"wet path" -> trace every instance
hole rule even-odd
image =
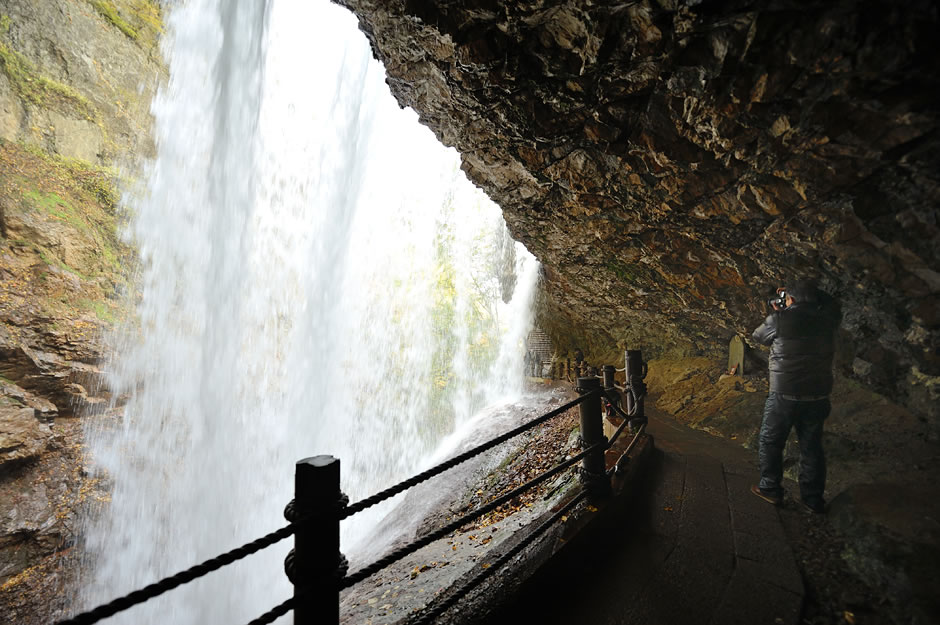
[[[607,624],[704,625],[797,625],[803,601],[803,585],[776,509],[751,494],[748,489],[757,477],[755,454],[727,441],[679,425],[670,419],[651,416],[649,428],[658,451],[647,485],[633,499],[621,530],[603,538],[594,548],[578,552],[562,573],[548,573],[534,579],[505,612],[496,616],[492,623],[527,622],[603,625]]]

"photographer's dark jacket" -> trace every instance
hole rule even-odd
[[[825,396],[831,392],[833,384],[832,366],[834,351],[835,333],[841,319],[841,310],[837,301],[822,293],[819,302],[796,302],[791,306],[772,313],[753,333],[754,340],[765,345],[771,345],[769,360],[769,372],[770,392],[809,398]]]

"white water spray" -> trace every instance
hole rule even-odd
[[[414,473],[448,434],[484,406],[521,393],[524,342],[538,266],[525,249],[509,240],[498,208],[462,177],[456,152],[443,148],[412,112],[398,109],[352,15],[324,0],[188,0],[169,11],[164,47],[171,78],[154,103],[158,154],[148,173],[146,193],[129,201],[134,215],[131,236],[141,255],[135,323],[123,329],[111,373],[111,386],[128,397],[119,431],[88,433],[97,460],[113,481],[112,501],[86,537],[93,560],[82,600],[88,608],[283,526],[282,510],[291,495],[294,461],[310,455],[329,454],[341,458],[344,491],[355,501]],[[280,564],[289,546],[286,542],[117,617],[125,623],[248,622],[291,594]],[[344,550],[353,549],[381,509],[344,524]]]

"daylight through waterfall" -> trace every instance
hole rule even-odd
[[[442,147],[413,111],[399,109],[353,15],[325,0],[187,0],[169,8],[164,48],[171,75],[153,106],[158,150],[141,192],[126,197],[132,221],[128,234],[139,251],[136,312],[115,338],[110,383],[123,404],[121,422],[96,426],[89,436],[98,468],[111,485],[112,499],[85,530],[89,561],[82,601],[89,608],[283,526],[282,509],[291,496],[294,461],[307,456],[330,453],[342,460],[343,489],[355,501],[421,469],[444,439],[487,406],[518,397],[522,390],[524,339],[531,325],[531,306],[538,270],[536,260],[509,236],[498,208],[464,178],[456,151]],[[122,623],[247,622],[291,594],[281,563],[291,541],[116,617]],[[389,505],[344,525],[343,548],[353,552]]]

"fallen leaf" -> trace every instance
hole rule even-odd
[[[849,611],[844,611],[843,616],[844,620],[850,625],[855,625],[856,621],[855,614]]]

